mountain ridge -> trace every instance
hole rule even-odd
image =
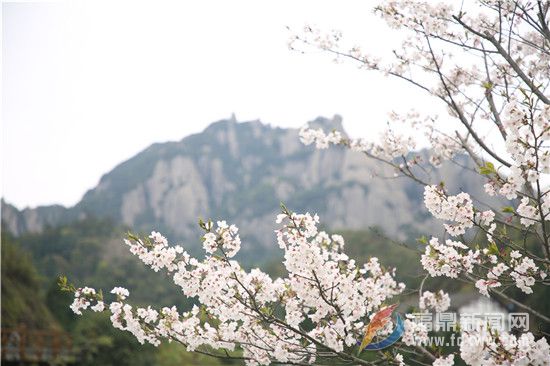
[[[271,126],[258,121],[238,122],[233,118],[212,123],[203,132],[187,136],[178,141],[154,143],[102,176],[97,186],[87,191],[77,204],[68,208],[58,205],[19,210],[2,200],[2,221],[7,229],[17,235],[27,232],[39,232],[46,227],[90,217],[104,217],[144,232],[160,230],[176,241],[189,240],[200,235],[196,223],[199,217],[228,220],[241,227],[241,236],[263,247],[274,243],[274,216],[279,210],[279,203],[284,202],[294,211],[317,212],[321,218],[321,223],[330,228],[363,229],[370,226],[379,226],[395,237],[404,237],[410,234],[435,229],[434,221],[422,206],[422,188],[409,180],[399,179],[388,182],[382,179],[372,179],[373,171],[383,176],[393,176],[393,171],[380,163],[367,159],[361,154],[339,147],[323,150],[303,146],[299,141],[298,130]],[[448,163],[434,173],[438,177],[446,177],[450,191],[460,188],[475,193],[482,194],[479,178]],[[329,130],[335,129],[343,131],[342,118],[337,115],[331,119],[319,117],[310,124]],[[426,156],[426,151],[414,153]]]

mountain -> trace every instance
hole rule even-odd
[[[233,118],[211,124],[203,132],[186,137],[180,141],[154,144],[104,175],[97,186],[87,192],[79,203],[72,207],[52,206],[20,210],[2,201],[2,221],[11,232],[19,235],[26,232],[40,232],[46,227],[90,217],[108,218],[138,231],[148,232],[158,230],[165,233],[174,241],[199,244],[198,218],[225,219],[240,226],[243,242],[252,244],[243,246],[260,252],[274,242],[274,217],[279,211],[280,201],[296,212],[308,211],[318,213],[323,224],[330,228],[362,229],[371,226],[382,227],[391,237],[400,237],[433,230],[436,226],[424,207],[422,201],[423,187],[406,178],[392,179],[393,171],[377,162],[367,159],[361,154],[342,148],[319,150],[304,146],[299,141],[298,130],[274,127],[257,121],[239,123]],[[466,190],[477,196],[484,196],[479,177],[450,162],[432,173],[432,182],[439,182],[444,175],[448,191]],[[329,119],[319,117],[311,123],[327,130],[335,129],[343,131],[340,116]],[[466,163],[465,157],[458,157],[459,162]],[[415,154],[426,155],[426,151]]]
[[[47,226],[55,226],[60,223],[75,220],[70,216],[71,211],[60,205],[41,206],[33,209],[27,208],[20,210],[2,199],[1,204],[2,223],[9,232],[14,235],[20,235],[29,232],[40,232]]]

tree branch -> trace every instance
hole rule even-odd
[[[503,57],[522,80],[529,88],[542,102],[546,104],[550,104],[550,99],[547,98],[541,91],[529,78],[523,71],[518,64],[514,61],[510,55],[502,46],[491,34],[487,32],[483,33],[475,30],[466,24],[457,16],[452,16],[456,21],[466,29],[472,33],[490,42],[497,50],[499,54]]]

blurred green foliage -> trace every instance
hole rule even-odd
[[[145,266],[135,257],[131,255],[122,241],[128,228],[113,225],[110,221],[92,218],[54,228],[46,228],[42,234],[29,234],[16,238],[2,230],[2,326],[14,327],[23,323],[32,328],[62,328],[72,335],[82,365],[223,365],[231,362],[188,352],[178,343],[166,343],[157,348],[147,345],[140,345],[131,334],[112,328],[108,315],[88,312],[78,318],[69,308],[72,298],[70,294],[61,292],[56,284],[57,276],[64,274],[77,286],[90,285],[107,293],[116,285],[121,285],[130,289],[130,303],[137,305],[153,304],[157,306],[177,305],[180,310],[190,309],[194,301],[182,296],[181,290],[170,281],[164,273],[156,273]],[[382,266],[397,268],[396,279],[407,283],[407,290],[411,293],[418,289],[425,275],[418,260],[426,244],[411,238],[405,242],[399,242],[387,237],[380,229],[372,228],[363,231],[335,230],[346,239],[345,252],[361,266],[371,257],[378,257]],[[266,256],[270,261],[258,262],[255,257],[243,258],[248,267],[260,267],[273,276],[285,276],[282,252],[275,249]],[[427,279],[424,289],[444,289],[450,292],[473,291],[473,286],[441,277]],[[524,296],[513,289],[509,289],[515,295],[538,308],[545,306],[548,295],[548,289],[540,290],[529,296]],[[399,301],[409,307],[414,307],[417,300],[414,296],[402,296]],[[480,246],[485,245],[480,238]]]
[[[30,328],[41,329],[54,328],[58,327],[57,323],[46,305],[43,301],[38,301],[41,297],[43,291],[42,284],[43,279],[41,278],[33,264],[29,254],[20,248],[12,236],[8,233],[3,232],[1,240],[1,291],[2,307],[1,311],[2,321],[2,327],[6,327],[13,328],[23,324]]]
[[[68,225],[46,229],[42,234],[25,235],[17,239],[2,229],[2,327],[16,327],[24,324],[30,329],[62,329],[70,333],[79,356],[78,365],[219,365],[219,361],[188,353],[180,344],[164,345],[158,348],[148,345],[141,345],[131,334],[113,328],[107,314],[99,314],[88,312],[83,316],[77,316],[68,308],[73,299],[71,294],[60,291],[56,280],[58,275],[65,274],[78,286],[88,285],[109,290],[117,283],[130,288],[132,296],[130,300],[135,304],[176,305],[181,309],[190,306],[191,302],[183,297],[179,288],[167,281],[165,275],[152,272],[127,251],[122,241],[126,229],[116,227],[106,220],[90,219]]]

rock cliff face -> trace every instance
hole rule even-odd
[[[20,211],[3,202],[2,220],[7,228],[15,234],[42,230],[44,226],[88,216],[107,217],[141,231],[162,230],[173,240],[198,242],[198,218],[226,219],[241,227],[241,238],[257,250],[274,242],[274,217],[279,211],[279,203],[284,202],[291,210],[317,212],[327,227],[357,229],[372,226],[379,226],[392,236],[397,237],[413,232],[429,231],[435,227],[422,204],[422,187],[407,179],[391,179],[393,172],[359,154],[340,148],[321,150],[303,146],[299,141],[297,129],[274,128],[258,121],[239,123],[232,119],[213,123],[201,133],[189,136],[180,141],[152,145],[134,157],[124,162],[102,177],[97,187],[87,192],[79,203],[70,209],[59,206],[42,207]],[[483,197],[479,178],[449,163],[432,175],[432,181],[438,182],[443,175],[447,186],[451,192],[461,189]],[[327,129],[342,129],[340,116],[331,119],[319,118],[313,122]]]
[[[7,229],[12,234],[17,236],[27,232],[40,232],[47,226],[54,226],[60,223],[72,220],[69,211],[64,207],[60,205],[42,206],[34,209],[26,208],[20,211],[15,207],[6,202],[2,198],[1,205],[1,216],[3,229]]]

